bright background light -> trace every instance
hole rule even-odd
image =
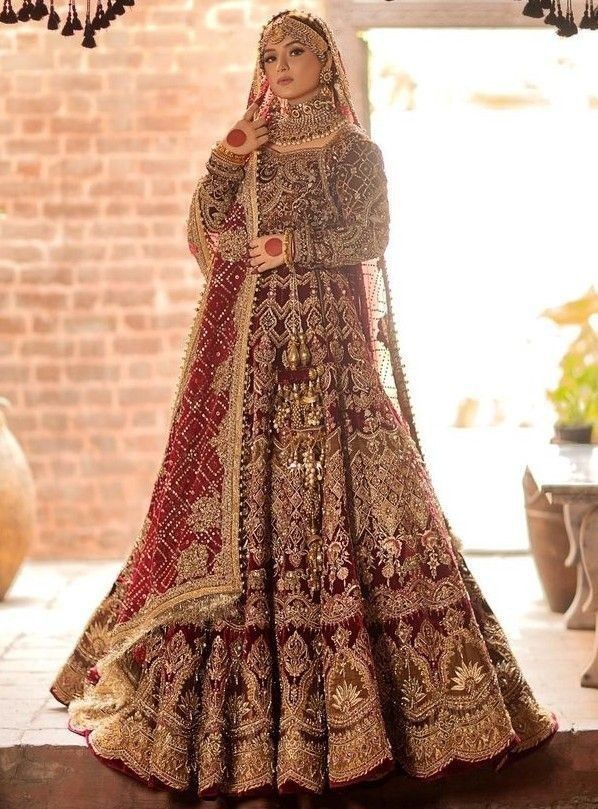
[[[598,50],[583,36],[567,42],[542,30],[468,30],[448,29],[372,29],[363,35],[368,43],[372,136],[383,150],[389,183],[392,224],[391,242],[387,255],[397,319],[417,419],[436,488],[450,518],[469,548],[521,549],[527,547],[520,479],[534,448],[549,441],[555,416],[544,394],[559,379],[559,360],[577,329],[561,329],[539,315],[542,311],[583,295],[598,278],[596,240],[598,232]],[[476,410],[471,429],[453,427],[459,408],[468,399]]]

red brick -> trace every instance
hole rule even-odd
[[[65,310],[68,300],[68,295],[65,293],[51,292],[47,291],[45,292],[17,292],[15,296],[15,302],[18,307],[27,307],[40,308],[44,310],[53,309]]]
[[[36,379],[41,382],[59,382],[62,376],[62,369],[57,365],[41,365],[36,367],[35,372]]]
[[[13,113],[16,115],[21,115],[31,113],[47,114],[56,112],[60,107],[60,98],[57,96],[33,96],[29,97],[21,95],[19,97],[6,99],[6,110],[8,114]]]
[[[0,333],[7,334],[24,334],[27,330],[27,319],[22,315],[15,315],[11,316],[0,316]]]
[[[118,400],[120,405],[144,404],[153,403],[162,404],[170,399],[172,395],[172,391],[170,387],[160,387],[155,385],[147,386],[141,386],[130,388],[121,388],[118,393]]]
[[[118,337],[114,339],[114,349],[119,354],[147,354],[154,355],[160,351],[162,347],[162,339],[158,336],[131,336],[129,337]]]
[[[66,379],[72,382],[102,381],[113,381],[119,378],[119,369],[114,366],[102,364],[101,365],[88,363],[84,364],[76,363],[78,364],[69,364],[66,369]]]
[[[42,254],[41,249],[33,245],[28,245],[4,244],[2,247],[2,256],[3,260],[21,263],[36,261],[40,261],[42,258]]]
[[[152,303],[154,298],[154,290],[150,288],[134,287],[123,289],[114,287],[106,290],[103,295],[103,303],[107,305],[126,306],[145,306]]]

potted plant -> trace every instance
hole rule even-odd
[[[598,294],[592,287],[584,297],[553,310],[547,310],[542,313],[560,325],[580,325],[580,330],[559,364],[562,371],[561,377],[556,387],[545,392],[556,412],[555,437],[557,441],[570,441],[582,443],[591,443],[594,426],[598,423],[598,335],[591,321],[598,311]]]

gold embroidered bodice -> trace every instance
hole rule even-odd
[[[266,147],[260,150],[257,177],[257,192],[259,216],[259,235],[280,233],[287,229],[293,230],[296,265],[307,267],[343,267],[382,255],[388,241],[389,219],[386,179],[380,149],[355,125],[345,122],[322,144],[314,146],[309,143],[284,151]],[[231,165],[212,152],[207,164],[207,174],[200,183],[198,194],[202,215],[209,229],[221,232],[227,211],[240,189],[246,167]],[[224,249],[231,238],[228,233],[222,240]],[[240,257],[239,252],[231,254],[231,259]]]

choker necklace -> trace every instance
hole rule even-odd
[[[319,95],[307,101],[294,104],[287,104],[285,108],[281,108],[279,101],[278,109],[274,110],[273,120],[269,125],[269,141],[275,145],[288,145],[305,142],[321,138],[337,130],[346,120],[336,108],[332,99]]]

